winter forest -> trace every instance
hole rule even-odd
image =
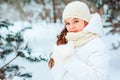
[[[63,28],[64,26],[62,22],[62,12],[66,4],[75,0],[0,0],[0,80],[52,80],[50,72],[48,65],[49,56],[52,51],[53,45],[56,41],[56,37]],[[103,23],[105,37],[104,39],[109,50],[110,58],[110,80],[120,80],[120,28],[120,0],[78,0],[87,3],[90,9],[91,13],[93,13],[97,12],[101,15]]]

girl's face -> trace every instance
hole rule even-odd
[[[70,32],[78,32],[82,31],[85,27],[86,26],[86,22],[84,20],[77,18],[66,18],[65,21],[65,26],[69,33]]]

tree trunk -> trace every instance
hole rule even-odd
[[[52,0],[53,4],[53,16],[54,20],[53,18],[54,22],[55,24],[56,22],[56,15],[55,10],[56,12],[55,5],[55,0]]]

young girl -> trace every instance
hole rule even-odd
[[[84,3],[79,1],[75,1],[70,3],[65,7],[65,8],[63,12],[63,21],[65,25],[65,27],[58,37],[56,44],[54,47],[53,52],[51,55],[51,58],[49,62],[49,66],[51,70],[53,78],[55,78],[52,80],[108,80],[109,62],[109,54],[107,49],[102,39],[103,35],[101,18],[100,17],[98,13],[92,14],[91,15],[88,6]]]

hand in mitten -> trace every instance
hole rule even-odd
[[[61,45],[55,45],[54,49],[53,50],[52,58],[54,59],[56,65],[58,63],[59,64],[64,64],[74,53],[74,47],[72,42],[68,42],[67,44]]]

